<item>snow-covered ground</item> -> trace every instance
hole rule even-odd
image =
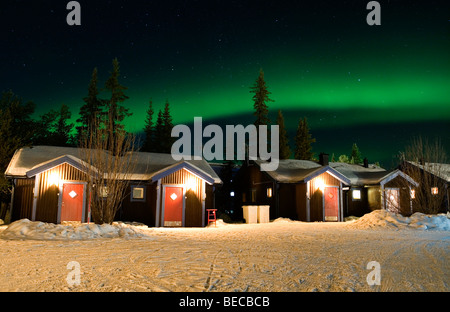
[[[205,228],[150,228],[136,224],[116,223],[112,225],[76,224],[57,225],[23,219],[0,227],[0,291],[173,291],[190,292],[213,291],[291,292],[304,291],[450,291],[450,221],[446,215],[430,216],[419,214],[406,218],[383,211],[376,211],[352,221],[337,223],[305,223],[281,218],[266,224],[227,224],[219,220],[216,225]],[[368,285],[367,276],[374,273],[374,267],[368,266],[373,261],[379,263],[380,285]],[[73,260],[79,264],[79,285],[68,283],[67,278],[74,276]]]

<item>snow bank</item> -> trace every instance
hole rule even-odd
[[[429,230],[450,230],[450,220],[446,214],[428,215],[421,213],[415,213],[411,216],[407,217],[384,210],[376,210],[356,220],[349,221],[348,227],[360,229],[377,228],[387,228],[398,229],[407,228]]]
[[[0,238],[7,239],[23,239],[46,240],[84,240],[102,238],[114,238],[118,237],[127,238],[140,237],[145,238],[151,229],[144,225],[128,224],[120,222],[115,222],[111,225],[107,224],[99,225],[92,223],[88,224],[84,223],[76,223],[58,224],[39,222],[34,222],[27,219],[22,219],[12,223],[0,234]]]
[[[224,226],[230,225],[230,224],[226,222],[222,219],[218,219],[217,218],[216,223],[212,222],[210,223],[206,226],[207,228],[211,227],[215,228],[214,227],[220,228],[218,227],[226,227]]]

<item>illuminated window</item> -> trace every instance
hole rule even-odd
[[[432,187],[431,189],[431,193],[434,195],[438,195],[438,187]]]
[[[234,197],[235,196],[235,192],[233,191],[231,191],[230,194],[231,197]]]
[[[361,191],[359,190],[353,190],[352,192],[352,196],[353,200],[360,200],[361,198]]]
[[[267,188],[267,197],[270,198],[272,197],[272,188]]]
[[[415,199],[415,190],[413,189],[411,189],[410,194],[411,199]]]
[[[108,186],[102,186],[99,191],[99,193],[100,197],[106,198],[108,195]]]
[[[141,186],[131,186],[131,201],[145,201],[145,187]]]

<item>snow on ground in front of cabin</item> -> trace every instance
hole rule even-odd
[[[355,220],[338,223],[313,222],[309,223],[280,218],[265,224],[228,224],[220,220],[214,225],[204,228],[151,228],[141,225],[120,223],[104,226],[81,224],[58,225],[22,220],[0,227],[0,291],[160,291],[193,292],[212,291],[237,292],[354,291],[450,291],[450,240],[449,221],[446,215],[428,216],[419,214],[406,218],[388,213],[373,212]],[[71,260],[80,263],[80,285],[69,285],[65,280],[70,270],[66,267]],[[367,276],[374,269],[366,267],[371,260],[380,263],[381,285],[368,285]]]
[[[421,213],[415,213],[409,217],[405,217],[401,215],[393,213],[386,210],[376,210],[352,221],[348,227],[361,229],[376,228],[384,228],[399,229],[404,228],[428,230],[446,230],[450,231],[450,214],[445,214],[429,215]]]
[[[131,223],[115,222],[112,224],[106,224],[98,225],[93,223],[67,222],[60,224],[47,223],[36,221],[31,221],[27,219],[22,219],[12,223],[0,234],[0,238],[7,239],[21,239],[44,240],[83,240],[101,238],[110,238],[121,237],[125,238],[136,237],[146,237],[146,232],[151,231],[146,225],[139,225]]]

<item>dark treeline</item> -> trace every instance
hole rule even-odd
[[[99,88],[98,73],[97,67],[93,69],[86,96],[82,100],[82,104],[78,112],[79,116],[75,123],[71,122],[72,114],[68,106],[63,104],[57,109],[52,109],[37,118],[33,118],[36,106],[33,102],[24,100],[12,91],[3,92],[0,99],[0,170],[5,171],[15,151],[21,147],[36,145],[69,146],[75,147],[80,145],[96,133],[97,129],[102,129],[103,133],[107,133],[107,148],[114,153],[117,146],[115,140],[120,135],[126,134],[124,122],[132,114],[125,104],[129,98],[126,94],[127,87],[119,83],[120,71],[119,61],[115,58],[112,63],[112,69],[109,76],[102,88]],[[149,100],[147,112],[144,121],[145,125],[143,129],[145,135],[143,141],[137,145],[141,151],[150,152],[170,153],[174,140],[171,136],[171,131],[173,127],[173,119],[171,114],[169,100],[165,102],[164,107],[156,112],[153,106],[153,101]],[[288,137],[282,112],[280,109],[275,122],[280,128],[279,147],[280,159],[287,159],[292,158],[310,160],[317,160],[311,146],[316,140],[312,137],[306,117],[300,118],[292,146]],[[251,89],[255,121],[254,126],[265,125],[270,126],[271,122],[269,118],[269,103],[273,102],[264,77],[262,68],[255,82]],[[0,201],[9,201],[10,193],[9,181],[1,173],[0,178]],[[354,143],[350,156],[340,155],[338,161],[360,163],[362,158],[358,148]],[[103,90],[104,97],[100,97]]]

